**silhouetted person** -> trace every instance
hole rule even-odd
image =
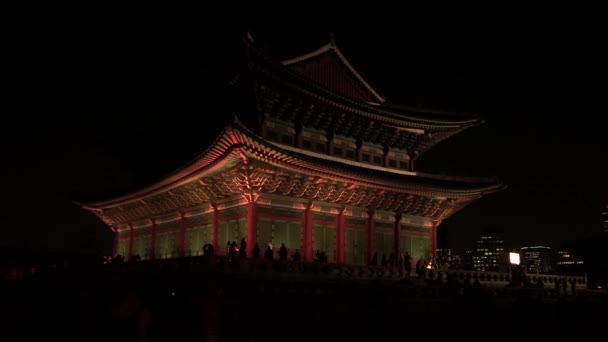
[[[538,277],[537,280],[536,284],[536,288],[542,289],[543,287],[544,289],[544,283],[540,277]]]
[[[385,267],[387,266],[387,259],[385,254],[383,254],[382,257],[381,261],[381,265]]]
[[[118,254],[112,259],[112,263],[122,263],[124,260],[122,255]]]
[[[283,242],[279,250],[279,256],[280,260],[286,261],[287,259],[288,254],[287,249],[284,244]]]
[[[229,248],[229,257],[236,257],[237,253],[237,246],[235,241],[233,241]]]
[[[373,257],[372,255],[372,259],[371,259],[369,264],[372,266],[377,266],[378,264],[377,256],[377,252],[374,252]]]
[[[273,253],[272,249],[268,246],[267,245],[264,255],[264,259],[271,260],[273,259]]]
[[[260,249],[258,244],[257,242],[254,246],[253,251],[252,249],[253,258],[258,259],[259,259],[260,255]]]
[[[293,261],[295,262],[299,262],[301,260],[301,256],[299,251],[297,248],[292,256]]]
[[[242,238],[241,243],[240,241],[239,257],[246,257],[246,253],[247,243],[245,239],[246,238]]]
[[[404,259],[404,264],[406,275],[406,276],[410,276],[411,271],[412,269],[411,262],[411,258],[408,252],[405,252]]]
[[[225,248],[225,255],[229,255],[230,254],[230,250],[232,246],[230,241],[228,241]]]
[[[322,263],[327,262],[327,257],[325,253],[326,252],[324,252],[317,250],[316,255],[316,261]]]
[[[422,264],[421,259],[418,259],[415,266],[415,271],[418,277],[422,276],[421,275],[422,268]]]
[[[207,252],[209,256],[213,256],[214,254],[214,248],[213,244],[209,243],[208,245]]]
[[[572,296],[575,296],[576,292],[576,281],[575,279],[571,279],[570,282],[571,288],[571,292]]]

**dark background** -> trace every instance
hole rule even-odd
[[[0,142],[2,147],[0,227],[2,234],[0,245],[67,252],[110,253],[111,233],[96,217],[74,205],[71,201],[100,199],[130,191],[154,181],[194,158],[214,139],[222,119],[231,116],[233,109],[223,96],[226,83],[234,76],[242,52],[241,31],[152,29],[135,27],[127,30],[73,28],[62,30],[47,27],[8,36],[3,43],[6,59],[1,70],[2,87]],[[395,103],[476,113],[486,119],[486,123],[443,142],[422,156],[416,167],[422,171],[471,176],[496,176],[509,186],[507,190],[478,200],[440,225],[440,244],[460,251],[472,245],[479,232],[491,226],[500,229],[511,246],[558,244],[600,232],[600,211],[607,203],[605,125],[606,57],[598,31],[541,29],[521,33],[480,29],[468,32],[457,30],[372,30],[367,27],[357,30],[320,30],[308,32],[283,29],[251,30],[256,43],[277,59],[290,58],[318,48],[329,40],[329,31],[334,31],[338,46],[369,83]]]

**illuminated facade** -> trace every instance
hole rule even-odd
[[[545,274],[554,272],[554,264],[555,260],[553,251],[550,247],[540,246],[533,246],[531,247],[522,247],[520,251],[523,260],[523,264],[527,273],[535,274],[539,273],[543,273]]]
[[[564,250],[558,250],[556,254],[555,267],[558,274],[575,275],[579,275],[584,273],[584,261],[580,258],[574,255],[572,252]]]
[[[453,257],[451,249],[447,248],[441,248],[443,249],[438,248],[436,251],[437,257],[442,260],[444,260],[448,262],[451,262]]]
[[[257,48],[250,36],[245,41],[248,61],[247,76],[240,77],[239,86],[246,87],[255,93],[255,108],[235,115],[210,147],[189,164],[153,185],[136,192],[102,202],[82,204],[84,208],[98,215],[116,234],[114,253],[130,257],[138,254],[143,260],[201,255],[205,244],[215,245],[216,255],[223,255],[226,242],[246,240],[248,256],[257,242],[262,250],[270,240],[276,248],[283,242],[291,253],[299,249],[305,261],[313,260],[316,250],[325,252],[330,262],[366,264],[375,252],[379,257],[407,251],[413,258],[429,258],[436,249],[436,230],[442,221],[474,200],[504,188],[496,180],[450,177],[422,173],[415,170],[415,160],[435,144],[481,122],[478,118],[447,113],[423,112],[391,104],[362,78],[332,42],[311,53],[282,62],[270,59]]]
[[[507,263],[507,254],[504,246],[504,242],[501,235],[491,230],[481,233],[479,238],[476,242],[475,249],[473,253],[473,268],[478,271],[501,271]]]

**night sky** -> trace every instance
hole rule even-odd
[[[71,30],[64,32],[42,30],[18,36],[3,43],[9,57],[2,70],[3,89],[1,139],[3,149],[1,175],[3,202],[0,215],[1,245],[83,253],[109,253],[112,233],[95,216],[77,207],[70,201],[101,199],[131,191],[156,180],[194,158],[208,146],[221,126],[221,120],[232,115],[235,108],[225,101],[224,90],[237,71],[242,51],[240,32],[142,30],[116,32]],[[606,59],[598,35],[586,32],[548,30],[520,33],[444,30],[440,32],[344,30],[335,29],[337,46],[369,82],[393,103],[474,113],[486,119],[486,123],[448,139],[422,156],[416,167],[421,171],[470,176],[497,176],[509,189],[478,200],[440,225],[440,244],[460,251],[471,246],[480,231],[491,226],[505,232],[505,241],[511,246],[558,244],[600,232],[600,209],[607,203],[608,185],[605,159],[608,143],[604,136],[606,107]],[[310,33],[281,30],[251,30],[257,43],[273,57],[284,60],[313,50],[329,41],[328,30]]]

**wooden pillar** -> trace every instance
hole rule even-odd
[[[247,206],[247,220],[246,233],[247,251],[246,249],[247,256],[252,256],[254,247],[257,240],[257,215],[256,211],[257,207],[256,203],[254,201],[250,201]]]
[[[129,228],[129,240],[128,245],[127,260],[130,261],[132,260],[133,254],[134,235],[134,231],[133,226],[131,223],[128,224]]]
[[[398,211],[395,215],[394,232],[394,244],[393,249],[394,249],[393,253],[394,253],[395,260],[398,260],[399,256],[399,247],[400,227],[400,223],[402,216],[401,212],[400,214]]]
[[[336,236],[336,262],[342,264],[345,262],[345,222],[344,216],[345,208],[339,208],[339,211],[337,219]]]
[[[333,147],[334,143],[333,139],[334,135],[333,132],[331,132],[326,135],[327,140],[326,147],[326,154],[329,155],[333,155]]]
[[[415,170],[415,160],[417,155],[414,153],[410,153],[409,156],[409,171],[414,172]]]
[[[389,148],[388,146],[384,146],[383,148],[382,165],[384,167],[388,167],[388,158]]]
[[[212,204],[213,210],[212,238],[212,242],[214,247],[214,250],[216,255],[220,255],[219,236],[219,215],[218,208],[216,204]]]
[[[156,234],[157,236],[156,227],[156,221],[153,219],[151,219],[152,225],[151,239],[151,243],[150,260],[154,260],[156,256],[155,254],[156,244]]]
[[[375,252],[375,219],[374,221],[375,210],[370,208],[367,212],[368,213],[367,228],[367,263],[369,264],[371,261]]]
[[[179,232],[178,251],[178,256],[180,257],[184,257],[185,255],[186,235],[186,231],[185,218],[184,213],[180,213],[180,228]]]
[[[303,247],[302,245],[303,251],[304,261],[309,262],[313,262],[312,230],[312,211],[313,203],[311,200],[306,206],[304,217],[304,221],[303,228],[304,226],[303,239]]]

